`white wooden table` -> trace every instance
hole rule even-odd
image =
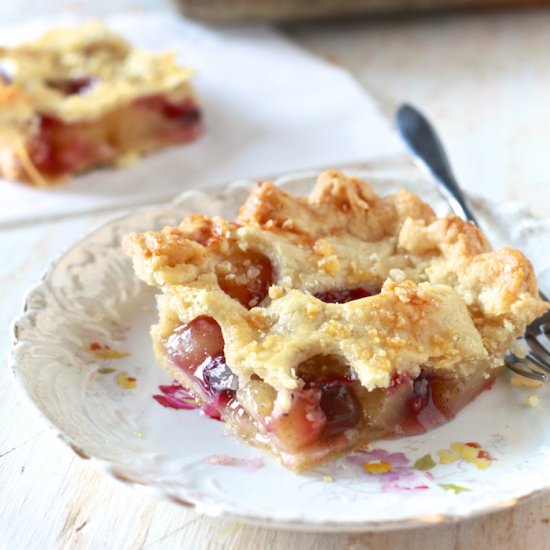
[[[441,15],[410,19],[400,18],[286,26],[284,31],[308,49],[348,68],[379,100],[389,115],[400,100],[408,100],[427,110],[445,136],[457,173],[467,190],[499,200],[514,199],[524,203],[540,216],[548,216],[550,205],[550,172],[548,164],[550,141],[550,105],[547,98],[550,87],[550,11]],[[550,495],[535,498],[512,509],[453,525],[437,525],[415,530],[390,533],[320,535],[277,531],[207,518],[124,487],[99,475],[48,432],[18,400],[6,368],[0,370],[0,549],[94,548],[277,549],[382,548],[415,550],[436,549],[550,548]],[[6,356],[10,343],[8,326],[19,310],[26,287],[36,282],[53,257],[105,217],[104,213],[4,229],[0,233],[0,348]],[[61,7],[85,10],[84,2],[45,1],[38,4],[27,0],[0,4],[0,22],[20,20],[29,15]],[[160,7],[154,0],[95,2],[94,8],[104,14],[115,9]]]

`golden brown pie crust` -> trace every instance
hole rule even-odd
[[[426,369],[466,375],[483,365],[488,369],[502,364],[503,356],[529,323],[548,309],[540,299],[532,266],[521,252],[508,248],[492,251],[486,238],[475,225],[451,215],[438,220],[429,206],[407,191],[379,198],[368,184],[335,171],[323,172],[309,198],[291,196],[267,181],[251,194],[234,223],[199,215],[188,216],[178,227],[130,235],[125,238],[125,249],[133,258],[136,272],[141,279],[163,290],[159,299],[160,323],[153,327],[153,337],[161,342],[177,325],[205,315],[216,319],[224,333],[226,362],[244,385],[255,374],[282,393],[301,386],[294,367],[313,355],[337,355],[343,358],[364,387],[370,390],[389,386],[395,374],[417,375],[421,366]],[[264,253],[273,264],[274,276],[268,299],[249,310],[223,292],[217,281],[236,248]],[[312,294],[339,288],[345,288],[374,283],[381,288],[380,294],[343,304],[324,303]]]

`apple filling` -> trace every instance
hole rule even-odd
[[[142,154],[167,145],[192,141],[201,133],[201,117],[199,108],[192,99],[186,98],[180,101],[171,101],[161,95],[153,95],[140,98],[125,106],[109,113],[96,120],[69,123],[45,114],[40,115],[37,131],[29,143],[28,152],[30,159],[36,170],[46,179],[57,179],[67,175],[85,170],[93,166],[108,164],[127,155]],[[82,78],[60,83],[55,83],[55,87],[67,95],[83,93],[95,85],[91,79]]]

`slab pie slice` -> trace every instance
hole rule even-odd
[[[131,234],[124,239],[125,251],[133,257],[136,274],[144,281],[159,288],[159,322],[151,328],[154,348],[159,361],[180,384],[191,390],[204,405],[216,410],[234,434],[271,454],[286,467],[299,473],[381,438],[392,438],[422,433],[448,421],[494,381],[506,352],[529,323],[548,308],[539,298],[531,264],[519,251],[505,248],[493,252],[478,227],[453,216],[437,219],[429,206],[407,191],[379,198],[367,183],[332,170],[321,174],[309,198],[290,195],[268,182],[258,185],[233,222],[197,214],[186,217],[178,227],[166,227],[162,231]]]
[[[134,49],[122,38],[108,30],[102,23],[92,21],[75,27],[52,30],[37,40],[11,48],[0,48],[0,177],[45,186],[64,180],[69,176],[102,165],[125,165],[142,155],[165,146],[193,141],[201,132],[201,112],[190,82],[194,74],[191,69],[179,67],[172,53],[152,53]]]

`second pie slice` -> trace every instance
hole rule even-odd
[[[156,356],[164,367],[208,409],[217,413],[236,435],[268,452],[290,470],[302,471],[380,439],[423,433],[448,421],[494,381],[505,354],[528,323],[545,311],[548,306],[540,300],[532,267],[521,253],[508,247],[493,252],[479,228],[452,215],[438,220],[430,207],[406,190],[380,199],[367,183],[331,170],[322,174],[309,198],[291,196],[270,183],[263,183],[250,196],[234,222],[196,214],[185,218],[179,226],[126,236],[124,244],[141,279],[160,288],[159,322],[151,329]]]
[[[54,29],[37,40],[11,48],[0,48],[0,175],[8,179],[28,182],[37,186],[46,186],[63,180],[71,175],[103,165],[122,165],[132,162],[142,155],[169,145],[193,141],[202,130],[200,108],[190,84],[194,71],[178,65],[172,53],[153,53],[132,48],[125,40],[98,22],[92,21],[75,27]]]

